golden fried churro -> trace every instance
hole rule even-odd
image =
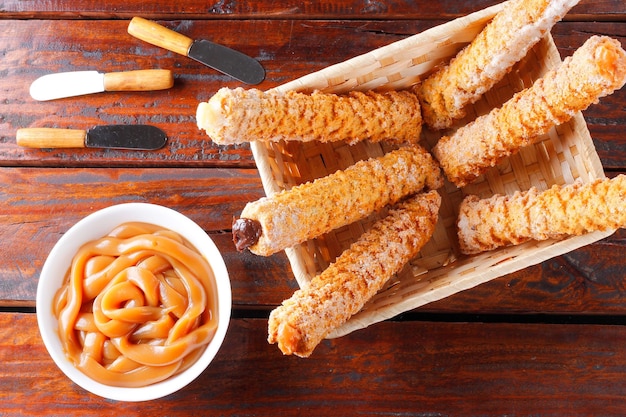
[[[475,102],[509,72],[514,64],[524,57],[527,53],[579,0],[511,0],[507,4],[467,47],[462,50],[450,63],[426,79],[417,89],[423,111],[424,122],[433,129],[441,129],[449,127],[454,121],[464,116],[466,106]]]
[[[546,191],[540,192],[535,188],[509,196],[497,195],[487,199],[480,199],[475,196],[467,196],[461,205],[458,221],[458,234],[461,251],[466,254],[473,254],[498,248],[504,246],[520,244],[529,240],[543,240],[581,234],[594,231],[601,231],[626,227],[626,175],[620,175],[610,180],[606,179],[596,180],[588,184],[576,183],[560,187],[556,185]]]
[[[329,142],[345,140],[350,143],[366,140],[376,142],[384,140],[395,143],[406,142],[417,142],[420,136],[422,123],[421,112],[418,97],[412,92],[407,91],[371,92],[352,92],[345,95],[328,94],[317,92],[309,94],[290,91],[285,93],[272,90],[265,92],[255,89],[238,88],[234,89],[222,88],[207,103],[200,103],[197,109],[197,121],[199,129],[204,129],[214,142],[221,144],[234,144],[257,140],[262,141],[312,141]]]
[[[427,189],[437,189],[443,185],[443,176],[438,165],[427,151],[416,145],[410,145],[388,153],[381,157],[358,162],[346,169],[258,200],[247,204],[241,214],[241,218],[236,220],[233,225],[233,239],[238,250],[250,249],[254,254],[267,256],[363,218],[389,204],[393,204],[408,195]]]
[[[626,81],[626,53],[617,40],[602,36],[593,36],[570,57],[566,58],[558,68],[547,73],[532,86],[518,93],[500,107],[460,128],[453,135],[442,137],[433,149],[433,153],[440,163],[448,179],[458,187],[462,187],[471,182],[505,157],[514,154],[522,147],[532,144],[541,135],[547,133],[549,129],[568,120],[578,111],[583,110],[603,97],[622,87]]]
[[[413,258],[430,238],[436,225],[441,198],[435,190],[409,198],[391,210],[387,216],[378,221],[344,252],[325,270],[319,275],[313,278],[308,286],[296,291],[291,298],[285,301],[271,313],[268,326],[268,343],[277,343],[283,353],[307,357],[328,333],[345,322],[362,308],[364,304],[380,290],[386,281],[399,271]]]

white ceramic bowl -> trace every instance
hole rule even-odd
[[[185,387],[203,372],[218,352],[226,333],[231,313],[231,288],[228,273],[222,257],[214,243],[210,238],[195,222],[178,212],[162,206],[142,203],[129,203],[112,206],[96,212],[79,221],[62,236],[51,251],[43,267],[37,288],[36,305],[38,326],[47,350],[56,364],[73,382],[92,393],[105,398],[121,401],[144,401],[163,397]],[[55,294],[61,286],[73,258],[80,246],[87,242],[103,237],[120,224],[131,221],[151,223],[175,231],[186,239],[209,261],[215,276],[218,295],[218,328],[212,340],[202,355],[193,365],[183,372],[158,383],[143,387],[133,388],[113,387],[96,382],[77,369],[66,357],[57,333],[57,321],[52,312],[52,301]]]

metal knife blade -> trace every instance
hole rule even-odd
[[[191,58],[201,63],[248,84],[259,84],[265,77],[265,71],[263,67],[257,60],[231,48],[205,40],[194,40],[186,36],[162,26],[155,22],[139,17],[134,17],[128,27],[128,33],[137,38],[152,44]]]
[[[167,140],[165,133],[157,127],[149,125],[101,125],[88,130],[52,128],[28,128],[18,129],[16,135],[16,141],[19,146],[34,148],[102,148],[148,150],[156,150],[162,148]]]
[[[171,70],[151,69],[149,70],[141,70],[105,73],[94,71],[79,71],[58,73],[45,75],[35,80],[30,87],[30,94],[33,99],[40,101],[44,101],[109,91],[148,91],[172,88],[174,81]]]
[[[253,85],[261,83],[265,77],[265,71],[261,64],[256,60],[244,54],[232,49],[219,44],[204,40],[195,40],[189,49],[187,56],[203,64],[233,77],[245,83]]]

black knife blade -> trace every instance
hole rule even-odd
[[[162,148],[167,141],[167,137],[161,129],[150,125],[101,125],[88,130],[52,128],[30,128],[18,129],[16,135],[16,141],[19,146],[34,148],[82,148],[86,147],[93,148],[129,149],[138,150],[156,150]]]
[[[261,83],[265,77],[265,71],[258,61],[244,54],[232,49],[219,44],[204,40],[195,40],[189,49],[187,56],[195,60],[216,70],[231,76],[247,84],[255,85]]]
[[[265,79],[265,71],[262,65],[255,59],[231,48],[205,40],[194,40],[186,36],[162,26],[155,22],[139,17],[134,17],[128,27],[128,33],[137,38],[152,44],[193,59],[216,70],[233,77],[247,84],[257,84]]]

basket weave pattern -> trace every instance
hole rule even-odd
[[[378,293],[362,310],[329,337],[337,337],[480,284],[599,240],[612,232],[598,232],[559,241],[531,242],[468,257],[459,254],[456,232],[456,221],[459,205],[466,193],[487,197],[496,194],[508,194],[534,186],[541,190],[579,180],[585,182],[605,176],[582,114],[578,113],[571,121],[553,129],[535,144],[506,159],[472,184],[460,189],[449,183],[439,190],[442,200],[439,222],[432,238],[419,254]],[[342,93],[353,90],[384,90],[409,88],[428,76],[436,66],[447,61],[472,40],[502,7],[503,3],[455,20],[277,87],[281,91],[295,90],[303,92],[318,90],[329,93]],[[252,142],[252,149],[265,190],[268,195],[346,168],[359,160],[380,156],[392,149],[389,144],[362,142],[351,146],[345,143],[291,142],[266,143]],[[508,75],[479,101],[469,108],[465,119],[458,122],[458,127],[502,104],[516,92],[530,86],[547,71],[560,64],[561,58],[549,33],[513,69]],[[368,218],[286,250],[296,279],[301,287],[322,271],[384,213],[378,213]],[[441,134],[424,129],[419,143],[430,150]]]

